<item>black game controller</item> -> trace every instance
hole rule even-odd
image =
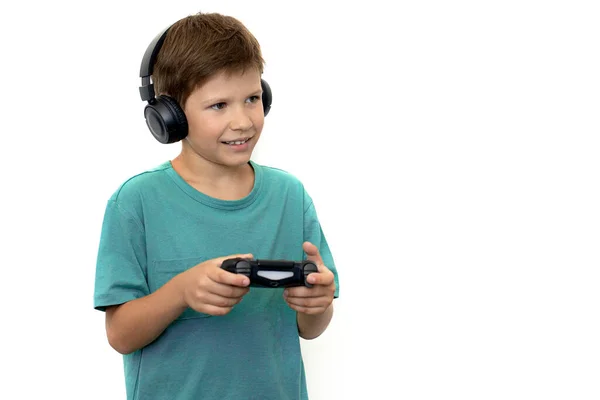
[[[313,287],[306,279],[310,273],[318,272],[317,266],[314,262],[306,260],[300,262],[283,260],[260,260],[241,258],[233,258],[225,260],[222,264],[221,268],[232,273],[242,274],[246,276],[250,279],[250,286],[268,287],[272,288],[300,286]]]

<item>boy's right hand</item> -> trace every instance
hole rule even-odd
[[[221,316],[230,312],[233,307],[241,301],[243,296],[249,291],[249,278],[240,274],[235,274],[221,269],[221,265],[223,261],[229,258],[243,257],[244,258],[253,258],[253,254],[237,254],[208,260],[195,266],[180,274],[179,278],[182,284],[182,290],[183,298],[186,304],[195,311],[215,316]]]

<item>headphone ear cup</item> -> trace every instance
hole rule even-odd
[[[146,106],[144,110],[144,114],[147,125],[153,135],[160,143],[167,144],[174,143],[181,140],[187,136],[188,130],[187,120],[184,112],[175,100],[168,96],[163,95],[157,97],[155,102]]]
[[[272,101],[272,92],[270,87],[268,83],[263,79],[261,79],[261,84],[263,92],[262,96],[262,100],[264,112],[265,117],[269,112],[271,107]]]

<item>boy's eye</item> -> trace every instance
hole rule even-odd
[[[224,108],[226,104],[227,103],[221,102],[220,103],[216,103],[210,107],[216,110],[220,110]]]
[[[254,103],[257,101],[258,101],[259,97],[260,96],[252,96],[248,98],[249,102]]]

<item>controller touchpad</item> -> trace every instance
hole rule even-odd
[[[289,271],[259,271],[258,270],[257,275],[271,280],[279,280],[291,277],[293,276],[293,272]]]

